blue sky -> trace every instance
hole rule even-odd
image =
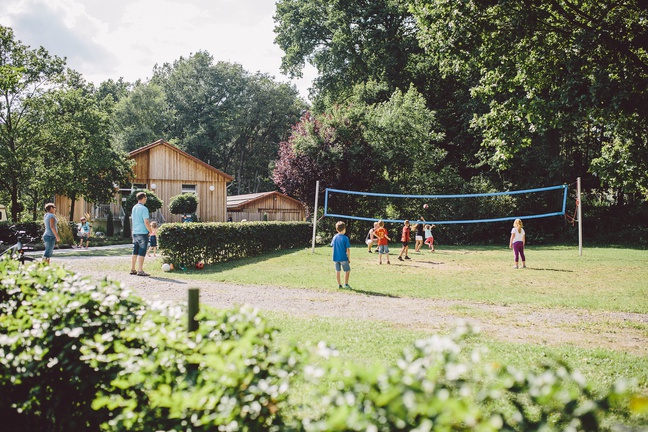
[[[49,53],[67,58],[67,65],[81,73],[85,79],[96,84],[111,78],[116,80],[121,77],[130,82],[151,77],[154,65],[168,63],[201,50],[209,52],[215,60],[241,64],[249,72],[261,72],[273,75],[277,81],[288,82],[288,78],[279,73],[282,51],[274,43],[274,22],[275,0],[12,0],[1,0],[0,5],[0,24],[13,28],[16,38],[33,48],[43,46]],[[303,79],[292,81],[305,99],[315,74],[314,68],[305,69]]]

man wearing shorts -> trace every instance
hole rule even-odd
[[[151,228],[149,221],[149,212],[145,204],[147,200],[147,196],[145,192],[138,192],[137,197],[138,203],[132,208],[132,232],[133,244],[132,261],[130,275],[151,276],[143,271],[143,267],[144,259],[146,255],[148,247],[148,239]]]

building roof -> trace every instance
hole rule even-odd
[[[247,206],[253,202],[272,195],[277,195],[282,197],[289,201],[293,201],[300,206],[304,206],[301,202],[293,198],[281,193],[277,191],[267,191],[269,192],[264,192],[231,196],[227,196],[227,210],[235,210]]]
[[[222,171],[187,153],[175,146],[161,139],[147,145],[134,150],[129,153],[129,157],[133,158],[138,155],[147,152],[153,148],[161,145],[171,149],[181,154],[185,157],[202,166],[209,170],[214,172],[224,177],[229,181],[233,181],[234,177]]]

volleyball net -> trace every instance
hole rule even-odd
[[[324,204],[324,216],[367,221],[382,220],[386,222],[401,223],[405,220],[417,220],[422,216],[428,223],[441,224],[464,224],[507,221],[518,219],[534,219],[565,215],[568,191],[568,185],[555,186],[524,190],[488,193],[441,195],[406,195],[363,192],[326,188]]]

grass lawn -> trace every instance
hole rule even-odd
[[[397,260],[398,248],[392,248],[391,265],[378,265],[378,256],[362,246],[353,246],[351,254],[351,285],[355,292],[344,291],[351,302],[357,294],[464,301],[453,310],[468,317],[484,312],[470,305],[479,303],[556,311],[648,313],[648,251],[623,248],[585,248],[581,257],[576,246],[536,246],[527,248],[527,269],[512,269],[512,253],[507,247],[442,247],[433,253],[423,250],[420,254],[410,253],[412,260],[401,262]],[[386,322],[317,317],[303,318],[276,312],[262,312],[264,316],[280,330],[279,340],[315,345],[319,341],[323,341],[339,350],[341,358],[346,364],[364,366],[393,364],[403,351],[417,339],[428,337],[429,333],[407,329]],[[595,389],[606,388],[620,378],[634,378],[641,392],[648,396],[648,357],[605,348],[585,348],[571,344],[547,345],[503,342],[482,334],[471,340],[471,346],[484,346],[489,349],[484,361],[514,365],[526,370],[548,358],[557,357],[581,372]],[[203,270],[174,271],[173,279],[186,280],[200,287],[200,281],[221,281],[230,283],[280,286],[323,291],[338,291],[329,247],[318,247],[313,254],[309,249],[276,252],[262,256],[206,266]],[[612,331],[624,325],[632,326],[643,335],[648,335],[648,319],[641,318],[628,323],[616,321],[610,323],[581,321],[577,330],[592,334]],[[150,265],[146,268],[155,276],[167,277],[159,267]],[[297,391],[296,399],[308,400],[308,388]],[[118,250],[110,254],[128,254],[130,250]],[[489,320],[499,320],[499,316],[488,316]]]
[[[528,304],[546,307],[584,308],[593,310],[648,313],[648,251],[616,248],[585,248],[582,256],[578,256],[577,247],[527,247],[527,269],[513,269],[512,254],[506,247],[444,247],[436,252],[409,253],[413,260],[401,262],[397,260],[398,249],[392,248],[391,265],[378,265],[378,257],[376,253],[368,254],[366,247],[352,247],[350,284],[356,291],[390,296],[474,301],[505,305],[510,304]],[[327,290],[337,290],[330,247],[318,247],[313,254],[310,249],[282,252],[209,266],[200,271],[188,269],[187,276],[192,279]]]

